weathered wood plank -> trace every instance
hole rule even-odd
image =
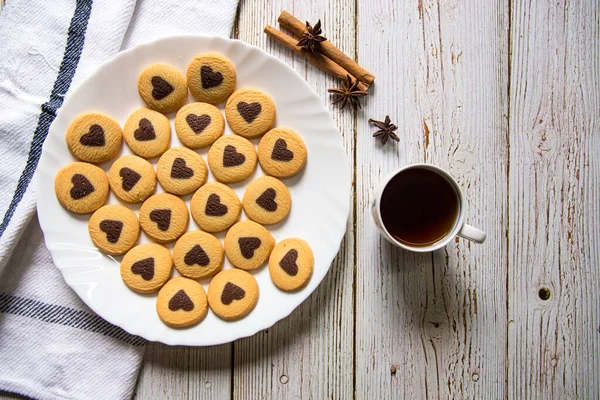
[[[508,56],[508,6],[505,1],[479,2],[436,1],[432,0],[380,3],[375,7],[363,0],[358,5],[358,54],[360,63],[376,75],[375,92],[358,118],[357,163],[357,241],[356,348],[356,398],[499,398],[505,395],[506,315],[505,294],[507,190],[507,124]],[[414,254],[394,248],[376,234],[369,207],[379,182],[395,169],[413,162],[429,162],[448,169],[464,189],[468,203],[466,220],[488,232],[488,241],[479,247],[462,240],[432,254]],[[374,129],[368,126],[368,118],[383,119],[387,113],[397,123],[401,142],[383,147],[370,136]]]
[[[228,344],[214,347],[188,347],[178,346],[172,347],[157,343],[150,343],[147,347],[144,360],[134,396],[137,399],[231,399],[232,344]]]
[[[234,353],[234,398],[247,399],[325,398],[344,399],[352,398],[353,383],[353,305],[354,237],[353,224],[351,219],[346,237],[329,273],[314,294],[287,318],[277,324],[269,330],[236,342]],[[239,38],[278,56],[298,71],[321,96],[324,102],[328,102],[327,88],[336,85],[333,78],[328,76],[288,50],[266,38],[262,31],[266,24],[275,25],[280,12],[285,9],[303,20],[309,19],[313,24],[320,18],[323,24],[325,35],[349,55],[354,55],[354,5],[341,0],[326,2],[314,1],[290,1],[265,2],[261,0],[248,0],[241,3],[239,27]],[[352,113],[333,111],[334,118],[342,133],[348,154],[352,157],[354,146],[354,126]]]
[[[600,154],[599,9],[597,0],[575,1],[560,0],[552,2],[517,0],[512,3],[511,39],[510,142],[509,264],[508,301],[509,330],[508,341],[508,395],[513,398],[572,398],[591,399],[600,397],[600,253],[600,164],[597,159]]]

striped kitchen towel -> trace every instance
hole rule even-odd
[[[52,263],[35,214],[35,172],[49,127],[69,90],[99,65],[122,49],[167,35],[205,33],[230,36],[238,0],[119,0],[8,0],[0,15],[0,391],[7,391],[41,399],[113,399],[130,398],[135,384],[146,341],[109,324],[91,312],[64,282],[61,275]]]

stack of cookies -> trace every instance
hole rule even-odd
[[[91,239],[100,250],[110,255],[122,255],[121,276],[128,288],[140,293],[158,293],[156,307],[160,319],[169,326],[181,328],[195,325],[204,319],[209,308],[222,319],[235,320],[244,317],[256,307],[260,287],[251,272],[267,264],[272,281],[281,290],[294,291],[306,285],[313,273],[314,256],[310,247],[302,238],[288,238],[277,243],[265,226],[280,223],[291,211],[292,200],[289,190],[281,180],[295,175],[306,166],[307,150],[302,138],[290,128],[275,126],[276,108],[271,96],[261,91],[247,88],[236,90],[236,71],[231,62],[219,54],[208,53],[196,56],[190,63],[185,77],[178,69],[166,64],[155,64],[146,68],[138,78],[138,92],[148,108],[134,110],[123,126],[108,116],[96,112],[79,115],[70,125],[66,133],[67,147],[80,162],[73,162],[60,170],[55,177],[55,189],[58,200],[69,211],[79,214],[91,214],[88,225]],[[245,180],[255,172],[258,162],[266,176],[251,180],[241,201],[229,184]],[[113,162],[108,172],[95,165],[111,160],[120,153],[123,138],[134,155],[124,155]],[[110,190],[122,203],[141,203],[138,214],[122,204],[105,205]],[[167,115],[175,112],[174,121],[175,132],[183,146],[171,147],[171,122]],[[154,243],[137,245],[141,229]],[[189,212],[200,229],[188,232]],[[209,147],[207,162],[195,150]],[[235,268],[222,270],[225,254]],[[208,294],[197,280],[209,279]],[[214,233],[225,231],[224,246]],[[181,196],[191,195],[190,211]],[[226,120],[234,134],[224,135]],[[225,118],[216,105],[225,102]],[[165,193],[155,194],[157,180]],[[186,104],[189,91],[197,102]],[[250,139],[261,138],[257,150]],[[172,277],[173,263],[181,276]],[[209,167],[215,180],[208,183]],[[148,159],[158,158],[156,169]],[[242,209],[249,219],[240,221]],[[164,244],[175,242],[171,252]]]

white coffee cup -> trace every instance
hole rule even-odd
[[[388,241],[397,246],[407,250],[418,252],[428,252],[436,250],[444,246],[457,236],[467,239],[480,244],[484,242],[486,238],[486,234],[482,231],[470,225],[464,223],[465,203],[461,189],[457,183],[447,172],[440,168],[429,164],[410,164],[398,170],[394,173],[383,183],[371,205],[373,218],[379,231]],[[394,238],[388,231],[382,219],[380,207],[382,196],[386,188],[392,179],[402,172],[412,168],[428,169],[436,173],[447,181],[454,188],[458,201],[457,215],[453,229],[442,238],[430,245],[422,246],[412,246],[401,242]]]

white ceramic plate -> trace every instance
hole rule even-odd
[[[135,335],[172,345],[217,345],[255,334],[287,316],[313,292],[325,276],[344,236],[350,205],[350,168],[340,135],[322,101],[301,77],[287,65],[257,48],[238,41],[217,37],[177,36],[142,45],[121,53],[103,65],[78,87],[71,90],[51,127],[44,145],[37,176],[38,215],[47,246],[66,281],[89,307],[106,320]],[[188,329],[170,329],[160,321],[155,309],[156,295],[141,295],[128,289],[121,280],[119,266],[121,258],[108,256],[96,249],[88,235],[87,224],[90,215],[78,216],[63,209],[57,201],[53,187],[55,174],[62,167],[75,160],[68,150],[64,140],[64,134],[70,122],[80,113],[94,111],[106,113],[123,125],[129,114],[144,105],[137,92],[137,77],[146,66],[158,62],[167,62],[184,72],[193,56],[206,51],[217,51],[232,61],[237,71],[237,88],[250,87],[262,90],[274,97],[277,113],[276,126],[289,126],[301,134],[308,148],[308,161],[305,170],[295,177],[284,180],[290,190],[293,201],[292,211],[286,221],[268,228],[277,241],[290,237],[303,237],[312,247],[315,257],[314,274],[306,287],[294,294],[278,290],[271,281],[266,266],[253,273],[259,283],[260,296],[257,306],[246,318],[233,322],[225,322],[210,311],[204,321]],[[254,176],[232,186],[241,200],[245,188],[252,179],[264,175],[259,166]],[[174,131],[172,113],[172,146],[181,145]],[[112,192],[107,203],[119,203]],[[131,154],[129,149],[124,143],[121,154]],[[107,171],[113,161],[99,165]],[[189,230],[198,229],[191,217]],[[206,159],[207,149],[199,149],[199,153]],[[150,242],[142,232],[140,243]],[[131,209],[138,213],[140,205],[131,205]],[[233,268],[225,257],[225,269]],[[206,290],[210,280],[202,280]],[[224,232],[216,236],[223,242]],[[191,196],[184,196],[188,206]],[[233,134],[227,126],[225,134]],[[156,192],[163,192],[158,184]],[[215,180],[211,173],[208,181]]]

